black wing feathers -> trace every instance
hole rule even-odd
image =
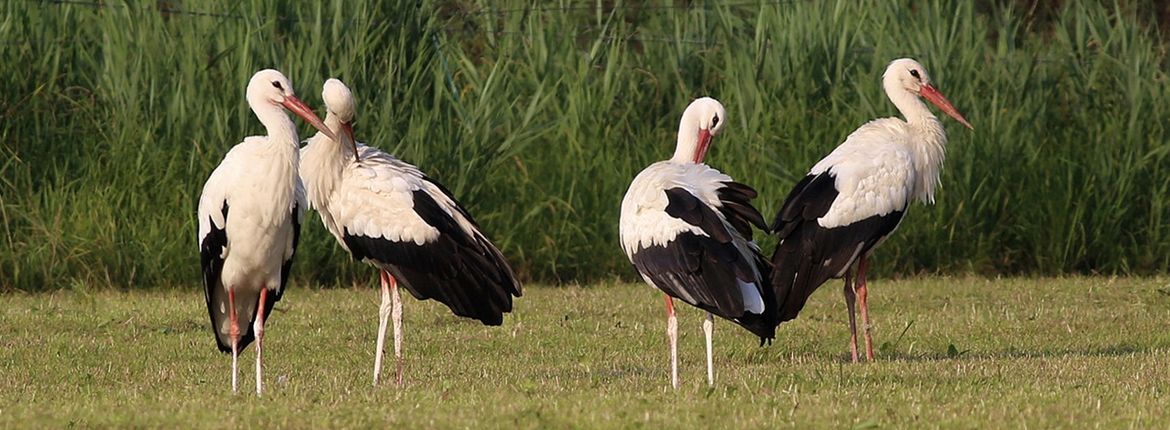
[[[760,272],[760,278],[762,282],[759,289],[764,306],[764,313],[760,315],[750,313],[746,313],[736,322],[761,337],[761,346],[766,341],[770,342],[774,337],[775,328],[778,324],[778,311],[774,291],[768,284],[772,276],[773,268],[767,258],[758,252],[753,252],[753,257]]]
[[[211,231],[204,237],[200,246],[201,262],[207,307],[213,331],[216,337],[218,349],[225,353],[231,353],[231,339],[219,331],[219,325],[224,321],[229,320],[230,316],[220,311],[221,306],[225,309],[230,308],[226,290],[221,284],[221,277],[224,260],[221,255],[228,242],[226,228],[219,228],[211,221]],[[289,259],[283,263],[281,270],[280,288],[266,296],[265,307],[266,320],[271,317],[273,307],[281,298],[289,277],[293,259],[291,254]],[[238,347],[241,352],[256,338],[252,328],[258,313],[254,312],[249,316],[240,314],[240,338]],[[300,231],[300,223],[296,216],[299,207],[294,206],[292,211],[293,233],[293,256],[299,241]],[[237,309],[247,308],[241,303],[249,297],[237,293]],[[225,201],[222,208],[223,219],[227,219],[230,205]],[[247,322],[242,321],[246,316]]]
[[[730,244],[721,244],[708,238],[685,231],[665,246],[654,245],[641,249],[633,255],[633,262],[640,272],[648,275],[658,287],[674,297],[682,299],[693,305],[724,317],[733,318],[743,314],[743,300],[736,281],[738,277],[734,266],[744,264],[735,252],[729,252],[726,248]]]
[[[782,239],[788,235],[794,227],[793,223],[799,221],[814,220],[826,214],[837,197],[838,193],[835,183],[835,176],[827,171],[817,175],[809,175],[798,182],[786,199],[784,204],[777,214],[772,226],[772,231],[778,234]]]
[[[763,231],[768,231],[768,227],[762,214],[751,204],[751,200],[757,197],[757,192],[747,185],[731,181],[723,182],[724,186],[717,191],[722,205],[720,210],[729,223],[746,239],[752,240],[752,224]]]
[[[211,230],[202,240],[200,244],[200,254],[202,274],[205,290],[205,298],[213,331],[216,336],[217,346],[221,352],[231,352],[230,339],[221,338],[218,328],[218,322],[228,317],[219,311],[220,303],[226,308],[228,301],[224,290],[220,285],[220,277],[224,263],[222,253],[227,244],[226,228],[219,228],[209,219]],[[225,199],[221,210],[225,221],[229,210],[229,205]]]
[[[500,325],[503,320],[503,313],[512,311],[512,296],[521,296],[521,287],[507,262],[497,248],[480,234],[468,234],[425,190],[415,190],[413,196],[415,212],[428,224],[440,231],[439,238],[422,245],[352,234],[346,229],[342,238],[356,260],[368,259],[389,270],[418,300],[435,299],[448,306],[456,315],[476,319],[488,325]],[[457,209],[470,223],[475,223],[461,206],[455,203]],[[441,190],[454,202],[446,190],[440,186]]]
[[[759,284],[753,266],[763,258],[758,255],[744,256],[735,245],[733,236],[719,219],[719,214],[685,189],[677,187],[666,190],[668,204],[665,210],[667,214],[700,228],[707,236],[686,232],[681,233],[665,245],[655,245],[640,249],[631,256],[636,268],[652,280],[655,285],[671,296],[686,301],[690,304],[737,323],[764,339],[774,338],[774,318],[770,309],[774,301],[769,298],[765,300],[765,314],[756,316],[745,312],[742,293],[737,281],[752,284]],[[754,191],[745,186],[726,193],[749,208]],[[764,268],[758,268],[761,274],[766,273]],[[742,221],[745,226],[750,222]]]
[[[665,211],[668,215],[682,220],[687,223],[698,227],[714,240],[724,244],[731,244],[732,237],[725,227],[717,214],[706,205],[688,191],[682,188],[672,188],[665,191],[668,201]]]
[[[802,309],[810,295],[827,280],[837,277],[856,261],[857,257],[865,254],[884,237],[890,234],[896,228],[905,212],[899,211],[863,219],[847,225],[825,228],[818,224],[817,219],[825,215],[838,196],[834,177],[830,171],[815,175],[809,175],[797,184],[778,213],[773,225],[773,230],[781,240],[772,257],[774,294],[779,304],[779,323],[794,319]]]
[[[283,263],[281,272],[280,287],[274,294],[270,295],[267,303],[265,309],[271,310],[275,302],[279,301],[287,284],[299,241],[301,225],[301,221],[297,216],[299,209],[299,203],[295,203],[292,209],[291,215],[291,219],[293,231],[292,246],[292,252],[287,260]]]
[[[414,195],[416,210],[425,221],[440,230],[442,236],[448,236],[475,251],[470,254],[488,278],[496,282],[500,295],[510,302],[510,295],[521,296],[521,287],[510,267],[500,251],[481,234],[469,234],[462,229],[451,215],[441,208],[431,195],[422,190],[415,190]],[[424,175],[423,179],[436,186],[453,205],[459,214],[463,216],[474,228],[478,232],[479,226],[471,216],[444,186]]]

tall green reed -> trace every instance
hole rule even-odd
[[[670,155],[680,110],[694,97],[712,95],[726,104],[732,125],[717,140],[709,163],[760,189],[759,205],[769,217],[795,180],[866,120],[897,114],[880,91],[879,75],[889,60],[908,55],[925,62],[938,86],[977,127],[971,132],[945,119],[951,142],[936,205],[918,206],[876,259],[881,273],[970,272],[991,274],[1148,273],[1170,269],[1167,61],[1164,39],[1137,18],[1142,6],[1073,2],[1044,25],[1035,25],[1011,3],[885,2],[638,3],[446,1],[353,2],[327,5],[269,0],[168,5],[223,15],[195,15],[135,4],[86,5],[12,1],[0,7],[0,101],[0,288],[33,290],[102,284],[125,288],[196,283],[194,206],[204,180],[230,146],[262,130],[243,101],[242,90],[252,71],[273,66],[289,75],[302,98],[319,106],[319,87],[328,76],[344,79],[358,95],[357,136],[418,165],[453,190],[526,278],[545,281],[592,280],[632,274],[617,244],[618,207],[625,188],[641,167]],[[369,278],[366,268],[352,264],[310,213],[295,275],[302,282],[344,284]]]

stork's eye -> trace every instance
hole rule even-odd
[[[717,127],[720,120],[719,116],[717,115],[715,115],[712,119],[712,123],[711,128],[715,128]]]
[[[912,69],[910,72],[911,75],[915,78],[919,80],[921,80],[921,77],[919,73],[916,69]]]
[[[278,89],[283,91],[283,88],[280,82],[278,81],[273,81],[272,84],[274,87]]]

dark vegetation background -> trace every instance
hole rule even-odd
[[[321,83],[329,76],[344,79],[359,97],[358,137],[419,165],[457,194],[526,279],[543,282],[586,281],[634,275],[617,244],[618,206],[629,181],[644,165],[671,155],[679,115],[690,99],[710,94],[725,103],[731,121],[712,149],[709,163],[760,189],[759,206],[769,217],[802,174],[863,121],[896,113],[879,89],[880,73],[891,59],[911,55],[926,64],[938,86],[977,128],[973,132],[945,119],[951,142],[936,206],[918,206],[876,259],[880,274],[955,273],[1046,275],[1072,273],[1146,274],[1170,270],[1170,98],[1165,37],[1170,7],[1156,1],[818,1],[638,2],[354,1],[329,5],[298,1],[112,2],[14,0],[0,6],[0,290],[188,285],[198,283],[194,210],[203,181],[231,146],[263,130],[243,101],[243,89],[253,71],[271,66],[287,73],[306,102],[319,107]],[[351,262],[310,212],[295,271],[296,282],[334,284],[370,279],[368,268]]]

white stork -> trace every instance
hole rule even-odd
[[[400,281],[418,300],[435,299],[449,307],[455,315],[479,320],[486,325],[501,325],[504,313],[512,311],[512,298],[521,296],[521,286],[502,254],[484,235],[470,215],[441,184],[423,174],[419,169],[376,148],[357,143],[353,136],[354,100],[349,89],[338,79],[329,79],[324,85],[322,94],[327,110],[325,122],[345,143],[323,132],[312,137],[302,152],[301,176],[306,185],[309,204],[320,213],[324,225],[355,260],[365,260],[380,270],[382,298],[374,368],[374,385],[379,381],[387,317],[393,317],[394,346],[397,363],[396,382],[401,385],[403,376],[402,339],[402,310],[397,287]]]
[[[737,323],[761,338],[761,343],[774,337],[775,321],[775,301],[766,283],[770,266],[752,240],[751,225],[766,229],[763,217],[750,203],[756,196],[755,190],[702,163],[712,139],[727,122],[723,106],[713,98],[700,98],[691,103],[683,114],[678,133],[676,150],[672,158],[652,164],[635,177],[622,202],[620,220],[620,238],[624,251],[646,282],[664,292],[667,310],[667,333],[671,358],[671,385],[678,388],[677,351],[677,322],[673,305],[674,297],[708,312],[703,324],[706,341],[708,383],[714,385],[712,348],[713,314]]]
[[[198,207],[198,238],[206,302],[212,327],[220,351],[232,353],[232,390],[237,391],[237,356],[252,340],[256,340],[256,393],[262,394],[262,347],[265,323],[272,306],[280,299],[287,281],[298,239],[301,215],[305,207],[304,192],[297,174],[299,159],[297,127],[281,107],[291,110],[324,133],[332,134],[322,121],[295,95],[289,79],[276,70],[266,69],[256,73],[249,82],[246,95],[249,105],[267,131],[268,136],[250,136],[230,150],[205,183]],[[240,318],[251,323],[240,329]]]
[[[771,229],[782,239],[771,259],[774,267],[773,284],[779,305],[779,322],[794,319],[814,290],[830,278],[845,278],[844,292],[850,320],[852,361],[858,361],[855,301],[859,301],[861,318],[864,329],[867,361],[874,359],[867,303],[866,274],[869,254],[897,228],[913,199],[932,204],[944,157],[947,138],[942,124],[919,98],[924,98],[967,127],[972,126],[932,84],[924,67],[913,59],[899,59],[890,63],[882,78],[886,94],[906,119],[886,118],[870,121],[856,130],[830,154],[818,162],[790,193],[775,219]]]

